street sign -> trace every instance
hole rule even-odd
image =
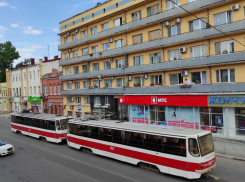
[[[52,102],[49,102],[49,108],[53,107],[52,106]]]
[[[82,110],[81,105],[82,104],[78,104],[77,107],[78,107],[78,111],[81,111]]]

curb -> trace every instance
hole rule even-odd
[[[245,162],[245,159],[243,158],[234,157],[226,155],[220,154],[215,154],[216,156],[230,159],[234,160],[241,161]]]

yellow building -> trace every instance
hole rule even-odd
[[[4,83],[0,83],[0,111],[8,111],[8,104],[7,89],[7,84],[6,82]]]
[[[12,95],[12,91],[11,80],[11,71],[7,69],[6,70],[6,76],[7,90],[8,102],[7,100],[8,106],[8,112],[11,112],[12,110],[12,97],[11,99]]]
[[[107,109],[115,113],[116,118],[121,117],[133,122],[142,122],[152,124],[158,124],[171,125],[210,130],[220,137],[233,137],[245,140],[245,98],[243,94],[245,90],[245,78],[243,74],[245,70],[244,56],[245,44],[245,28],[244,13],[245,1],[239,0],[228,1],[212,0],[199,1],[195,0],[175,0],[171,1],[161,0],[110,0],[86,11],[60,22],[60,32],[61,44],[58,49],[63,53],[60,63],[64,73],[59,79],[63,81],[64,113],[68,115],[74,115],[78,110],[77,106],[81,104],[82,112],[86,112],[98,107]]]

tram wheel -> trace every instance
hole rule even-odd
[[[140,161],[139,166],[140,168],[145,169],[145,163],[141,162]]]

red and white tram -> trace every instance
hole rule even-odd
[[[52,114],[29,113],[22,113],[20,114],[15,113],[11,114],[11,131],[21,133],[25,135],[46,140],[50,142],[59,143],[61,142],[67,138],[67,128],[68,120],[72,118],[70,118],[63,116],[59,116]]]
[[[161,126],[151,126],[143,124],[138,124],[127,122],[103,121],[87,121],[83,122],[74,119],[69,120],[67,140],[69,146],[96,154],[108,157],[133,164],[138,165],[143,168],[149,168],[157,170],[161,172],[183,177],[190,179],[200,178],[200,175],[214,169],[216,164],[214,148],[212,136],[210,131],[199,130]]]

